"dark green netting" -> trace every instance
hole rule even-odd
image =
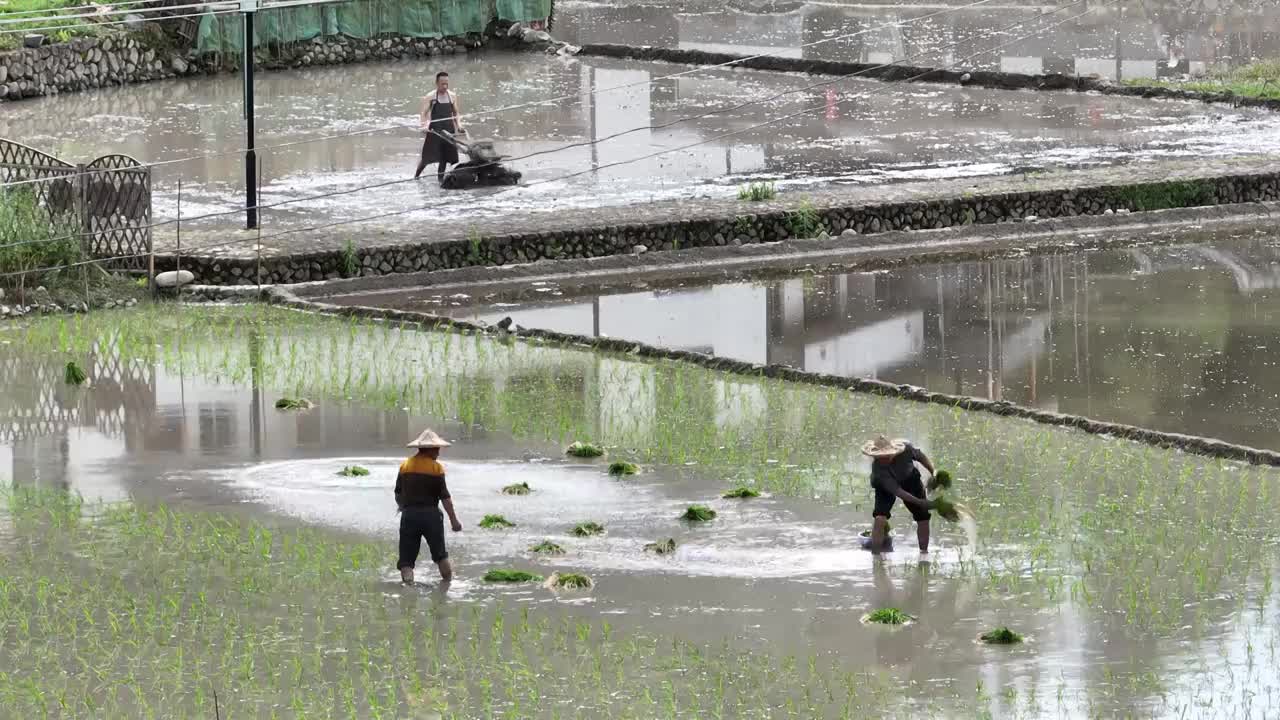
[[[549,17],[552,0],[496,0],[476,0],[355,0],[348,3],[273,9],[267,4],[257,12],[255,22],[255,46],[311,40],[316,37],[342,34],[350,37],[365,39],[381,35],[394,35],[425,38],[453,37],[482,32],[494,16],[512,22],[544,19]],[[208,15],[201,18],[197,39],[197,52],[240,53],[242,44],[242,19],[239,14]]]

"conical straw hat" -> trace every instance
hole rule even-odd
[[[875,458],[884,457],[893,457],[903,452],[906,448],[906,441],[901,439],[890,440],[883,435],[879,435],[878,437],[865,443],[862,448],[862,454]]]
[[[443,439],[431,429],[426,429],[414,440],[405,447],[414,448],[441,448],[450,446],[451,443]]]

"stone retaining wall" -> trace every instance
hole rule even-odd
[[[900,385],[872,379],[852,378],[809,372],[778,364],[764,365],[715,357],[701,353],[666,349],[626,340],[576,335],[536,329],[521,329],[508,333],[470,323],[423,313],[367,307],[340,306],[304,300],[283,288],[274,288],[265,293],[268,301],[303,310],[343,316],[353,316],[398,322],[426,329],[514,335],[528,339],[554,342],[561,345],[692,363],[713,370],[753,377],[762,377],[848,390],[992,413],[1051,425],[1071,427],[1090,433],[1208,456],[1265,465],[1280,466],[1280,452],[1248,447],[1209,438],[1157,431],[1128,425],[1099,421],[1085,417],[1053,412],[974,397],[932,392],[918,386]]]
[[[205,75],[238,70],[239,57],[198,57],[145,39],[156,34],[120,32],[97,38],[83,38],[35,49],[23,49],[0,54],[0,102],[185,76]],[[274,53],[266,49],[256,50],[256,67],[267,70],[462,53],[486,45],[488,35],[474,34],[463,37],[435,39],[400,37],[385,37],[366,40],[337,36],[327,36],[279,47]]]
[[[1146,210],[1280,200],[1280,172],[1149,183],[964,196],[923,201],[800,209],[753,213],[751,203],[741,203],[741,214],[710,219],[661,221],[639,224],[599,226],[540,233],[518,233],[462,240],[361,248],[349,257],[339,250],[262,258],[260,277],[256,259],[238,258],[182,257],[182,268],[192,271],[200,284],[287,284],[351,277],[533,262],[539,260],[601,257],[645,251],[750,244],[846,233],[851,235],[921,229]],[[157,256],[157,271],[176,269],[173,256]]]
[[[1058,74],[1029,74],[1006,72],[951,70],[895,64],[872,64],[765,56],[761,57],[700,51],[604,44],[587,44],[578,49],[578,55],[657,61],[696,65],[720,65],[770,71],[839,76],[857,75],[864,78],[885,81],[907,81],[945,83],[1009,90],[1021,89],[1090,92],[1112,95],[1228,103],[1237,106],[1280,110],[1280,99],[1266,99],[1237,96],[1230,92],[1204,92],[1157,86],[1117,84],[1105,79]]]

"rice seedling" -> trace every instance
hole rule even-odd
[[[275,402],[275,408],[278,410],[287,411],[306,410],[315,406],[307,399],[298,398],[282,397]]]
[[[960,514],[955,503],[944,496],[933,498],[933,510],[940,516],[952,523],[958,522]]]
[[[543,576],[524,571],[504,569],[494,569],[488,571],[483,577],[483,581],[495,583],[513,583],[542,582]]]
[[[73,361],[69,361],[65,366],[64,379],[65,384],[75,386],[81,385],[87,380],[87,376],[82,368]]]
[[[644,549],[659,555],[664,555],[674,553],[677,548],[677,544],[673,537],[655,542],[646,544]]]
[[[608,472],[611,476],[618,477],[634,475],[638,472],[638,466],[633,463],[625,461],[613,461],[608,468]]]
[[[754,201],[761,201],[773,199],[776,195],[776,188],[774,183],[770,182],[752,182],[739,188],[738,195],[739,200]]]
[[[482,529],[505,529],[517,526],[505,518],[504,516],[496,514],[485,514],[478,524]]]
[[[878,609],[870,613],[866,616],[864,621],[868,623],[895,625],[901,625],[912,621],[912,617],[895,608],[890,607]]]
[[[349,466],[346,466],[340,471],[337,474],[342,477],[362,477],[370,475],[370,471],[366,468],[356,465]]]
[[[605,533],[605,528],[603,525],[593,521],[588,521],[573,526],[570,530],[570,534],[579,537],[589,537],[599,535]]]
[[[704,522],[713,520],[718,516],[716,511],[704,505],[695,504],[688,507],[685,512],[681,515],[681,519],[691,522]]]
[[[511,484],[502,488],[502,493],[508,495],[514,495],[519,496],[531,494],[531,488],[527,482],[522,482],[520,483]]]
[[[591,443],[579,441],[575,441],[566,449],[566,453],[571,456],[581,458],[596,458],[604,455],[604,450],[598,445]]]
[[[930,492],[940,489],[950,489],[952,486],[952,476],[949,471],[939,469],[930,479],[927,488]]]
[[[982,634],[980,638],[984,643],[991,644],[1017,644],[1024,641],[1023,636],[1013,631],[1006,627],[1002,626]]]
[[[561,555],[565,554],[564,548],[558,544],[549,540],[545,540],[530,547],[529,550],[534,553],[548,555]]]
[[[738,486],[722,494],[722,498],[729,499],[745,499],[756,498],[760,496],[760,492],[753,488],[746,486]]]
[[[594,585],[594,581],[589,577],[585,575],[576,573],[555,573],[547,579],[546,587],[556,589],[591,589]]]

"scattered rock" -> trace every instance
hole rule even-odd
[[[1038,216],[1034,215],[1029,215],[1024,218],[1024,222],[1029,223],[1033,223],[1038,221]]]
[[[188,66],[185,60],[179,57],[174,57],[171,62],[171,67],[174,73],[182,76],[188,72]]]
[[[525,29],[521,23],[517,22],[511,25],[507,32],[507,36],[512,38],[521,37]]]
[[[184,286],[194,281],[194,274],[186,270],[179,271],[168,271],[157,274],[155,278],[155,283],[158,288],[171,288]]]
[[[637,244],[632,247],[632,252],[637,255],[646,253],[648,250],[647,246],[641,244]]]

